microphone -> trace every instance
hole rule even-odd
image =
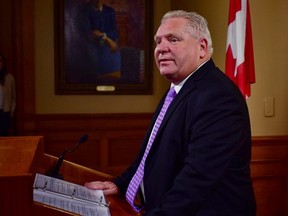
[[[82,136],[81,136],[78,142],[79,143],[76,143],[72,149],[65,148],[63,152],[59,157],[56,165],[52,171],[47,173],[48,176],[56,178],[61,179],[63,180],[64,178],[60,173],[59,175],[59,171],[61,167],[62,163],[64,159],[64,157],[67,152],[70,153],[74,152],[80,145],[88,140],[88,135],[86,134]]]

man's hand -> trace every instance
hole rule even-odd
[[[105,182],[99,181],[94,181],[92,182],[88,182],[84,184],[84,186],[90,189],[97,190],[103,190],[104,195],[112,195],[120,193],[118,188],[113,182],[109,181],[103,181]]]

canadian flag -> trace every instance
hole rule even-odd
[[[241,91],[244,97],[247,98],[251,95],[251,91],[250,84],[255,83],[255,74],[254,63],[253,48],[252,35],[250,13],[249,4],[248,0],[230,0],[229,18],[228,27],[227,37],[226,54],[226,65],[225,74],[229,77],[234,81]]]

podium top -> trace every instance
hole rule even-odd
[[[1,195],[3,195],[5,203],[0,203],[5,208],[0,208],[0,215],[38,215],[47,216],[51,215],[58,216],[63,216],[74,215],[76,214],[59,209],[50,207],[33,201],[32,186],[32,180],[37,171],[37,173],[43,173],[56,166],[57,161],[57,157],[44,153],[44,140],[42,136],[18,136],[14,137],[0,137],[0,187]],[[67,181],[78,184],[83,185],[84,182],[97,180],[102,181],[107,180],[111,180],[112,176],[106,174],[71,162],[64,160],[61,169]],[[106,200],[111,203],[109,208],[112,216],[131,216],[137,215],[123,197],[115,196],[107,196]],[[20,208],[15,208],[16,205]]]
[[[34,164],[33,162],[37,159],[37,157],[41,156],[40,152],[44,152],[43,137],[41,136],[29,136],[25,137],[9,137],[9,139],[6,137],[0,137],[0,176],[11,176],[31,173],[33,172]]]

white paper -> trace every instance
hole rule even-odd
[[[110,216],[109,206],[106,201],[102,190],[92,190],[80,185],[74,184],[66,181],[51,177],[40,174],[36,174],[34,182],[33,199],[34,201],[58,208],[75,213],[85,216]]]

